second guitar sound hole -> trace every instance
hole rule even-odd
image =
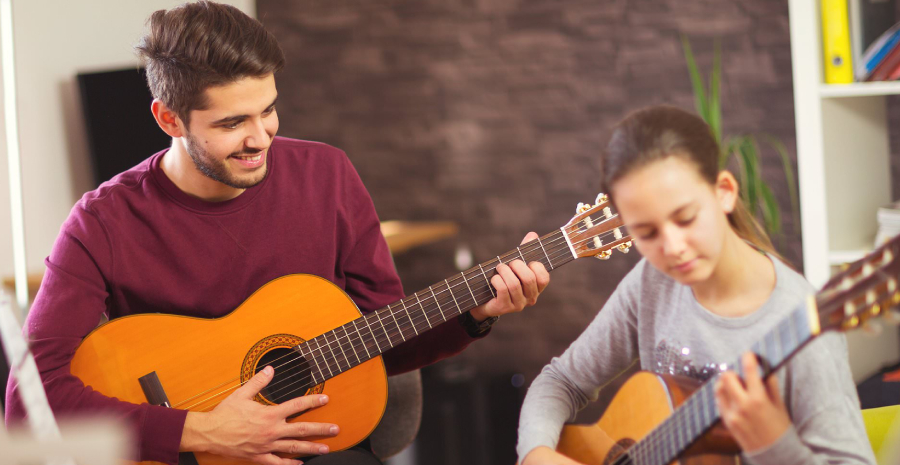
[[[276,348],[262,355],[254,371],[258,372],[267,366],[272,366],[275,370],[274,377],[267,386],[260,391],[261,395],[270,402],[277,404],[303,395],[313,386],[309,364],[300,354],[289,348]]]

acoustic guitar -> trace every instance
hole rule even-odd
[[[585,464],[615,464],[664,465],[678,460],[684,464],[736,464],[740,449],[721,422],[714,395],[715,376],[704,383],[685,377],[638,372],[623,384],[598,422],[592,425],[568,425],[564,427],[557,450],[563,454]],[[852,329],[884,313],[893,313],[900,301],[898,282],[900,275],[900,235],[867,256],[854,263],[826,283],[821,290],[795,309],[748,350],[758,355],[763,373],[766,377],[783,365],[804,346],[826,330],[842,331]],[[733,363],[736,373],[743,375],[740,363]]]
[[[344,291],[326,280],[312,275],[287,275],[267,283],[227,316],[215,320],[163,314],[145,314],[117,318],[97,328],[82,341],[71,363],[71,373],[102,394],[132,403],[148,403],[199,412],[209,411],[268,364],[275,368],[275,376],[256,398],[262,404],[278,404],[298,396],[325,393],[331,398],[327,405],[301,414],[289,421],[326,422],[339,424],[342,430],[337,436],[307,438],[328,445],[332,451],[347,449],[365,439],[379,423],[387,402],[387,380],[380,354],[492,299],[495,293],[489,281],[498,264],[520,259],[527,262],[539,261],[550,271],[581,257],[609,258],[614,248],[627,253],[632,243],[605,195],[599,195],[594,206],[580,204],[576,216],[560,229],[364,316]],[[196,461],[204,465],[245,463],[210,454],[196,453]]]

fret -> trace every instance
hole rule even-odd
[[[540,239],[541,238],[536,239],[538,240],[540,246],[543,251],[546,258],[551,269],[551,272],[554,268],[552,262],[543,245]]]
[[[481,264],[478,264],[479,268],[488,288],[492,295],[492,297],[496,298],[496,295],[489,280],[488,279]]]
[[[778,363],[786,359],[788,354],[785,351],[781,343],[780,332],[780,328],[776,328],[770,332],[773,340],[773,347],[777,357],[779,361]]]
[[[402,330],[397,321],[393,309],[392,309],[389,304],[388,308],[388,312],[389,311],[401,337],[401,338],[405,343],[405,336],[402,331]]]
[[[362,336],[356,324],[356,320],[351,321],[353,322],[354,328],[356,332],[360,337],[360,341],[362,342],[363,347],[366,351],[367,357],[368,360],[372,357],[368,350],[367,345]]]
[[[419,333],[418,334],[417,328],[414,322],[411,317],[411,315],[408,309],[402,299],[401,298],[400,302],[403,307],[404,310],[417,337]]]
[[[809,329],[809,323],[805,309],[805,306],[801,306],[800,311],[794,310],[793,315],[799,319],[797,326],[796,324],[797,338],[797,348],[810,336]]]
[[[350,368],[349,360],[346,355],[342,346],[338,338],[337,338],[335,330],[332,330],[331,333],[334,338],[334,342],[338,347],[343,355],[348,369]],[[340,359],[336,356],[339,354],[335,353],[336,358],[336,362],[339,373],[344,371],[340,364]],[[332,343],[328,339],[328,333],[324,333],[323,336],[331,348]]]
[[[709,416],[709,412],[708,403],[706,399],[706,393],[707,391],[706,387],[709,383],[705,384],[699,391],[699,395],[701,406],[701,417],[702,421],[705,426],[712,422]]]
[[[520,256],[521,260],[527,264],[528,263],[524,256],[523,255],[520,247],[518,247],[516,248]]]
[[[323,359],[323,362],[326,366],[329,372],[329,377],[333,377],[334,375],[330,367],[330,365],[325,357],[324,351],[322,350],[320,342],[319,343],[318,338],[313,338],[315,339],[310,340],[316,342],[316,344],[317,348],[322,355]]]
[[[349,333],[347,330],[346,325],[339,327],[344,330],[345,336],[350,345],[351,349],[352,349],[354,354],[357,359],[357,364],[361,364],[361,360],[356,350]]]
[[[421,301],[418,296],[418,293],[414,294],[414,295],[421,310],[423,315],[424,315],[427,323],[429,327],[429,329],[433,328],[433,327],[428,316],[427,312],[421,302]]]
[[[327,338],[327,333],[320,336],[325,340],[327,345],[328,349],[331,354],[331,356],[335,363],[337,368],[338,374],[342,371],[341,370],[338,358],[331,344]],[[326,364],[330,364],[326,358]]]
[[[436,305],[438,308],[441,315],[441,317],[443,321],[447,321],[447,319],[445,315],[435,294],[432,286],[429,286],[429,291],[431,292],[432,296],[435,301]]]
[[[455,304],[460,315],[464,313],[460,307],[454,293],[452,291],[450,287],[449,283],[445,278],[445,283],[447,286],[448,291],[450,294],[453,300],[454,304]]]
[[[464,273],[461,273],[462,276],[465,284],[469,291],[473,299],[473,303],[476,307],[477,305],[477,299],[476,299],[472,290],[468,283],[468,282]]]
[[[366,326],[369,330],[378,351],[377,353],[383,353],[378,342],[371,325],[371,321],[368,320],[371,318],[369,318],[371,314],[365,316],[366,322]]]
[[[373,312],[373,315],[377,318],[387,342],[390,347],[388,348],[392,348],[393,346],[391,339],[381,317],[381,314],[377,312]],[[379,351],[383,353],[383,352],[379,346]],[[376,346],[377,344],[377,338],[376,340]]]
[[[335,338],[337,344],[340,349],[342,354],[343,354],[345,361],[348,367],[347,369],[349,369],[353,366],[350,362],[346,352],[343,346],[344,345],[340,340],[340,339],[337,335],[336,331],[337,327],[335,330],[332,330],[332,333]]]

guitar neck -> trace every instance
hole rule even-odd
[[[447,321],[491,300],[496,295],[490,280],[500,263],[508,264],[517,259],[526,262],[539,262],[551,271],[577,258],[573,247],[565,233],[561,229],[520,246],[515,249],[451,277],[376,311],[372,312],[295,347],[306,359],[311,359],[312,377],[317,384],[352,368]],[[631,240],[625,236],[606,246],[611,247]]]
[[[629,456],[638,459],[638,463],[664,465],[670,463],[719,421],[720,414],[716,406],[714,391],[716,376],[705,383],[664,421],[627,452]],[[816,312],[814,302],[808,302],[799,306],[748,350],[760,356],[763,375],[767,376],[782,366],[805,345],[819,334],[819,317]],[[733,370],[743,378],[744,373],[741,365],[738,361],[730,365],[719,366],[721,371]]]

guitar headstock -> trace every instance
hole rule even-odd
[[[594,205],[580,203],[576,210],[576,214],[566,225],[561,228],[572,251],[578,257],[586,257],[593,256],[600,259],[608,259],[614,248],[626,254],[632,246],[632,239],[624,230],[623,223],[618,214],[614,212],[607,195],[601,193],[597,196]]]
[[[900,302],[900,235],[892,239],[865,257],[847,266],[845,270],[831,278],[816,297],[821,329],[847,330],[866,324],[869,320],[885,315],[897,322],[896,308]]]

